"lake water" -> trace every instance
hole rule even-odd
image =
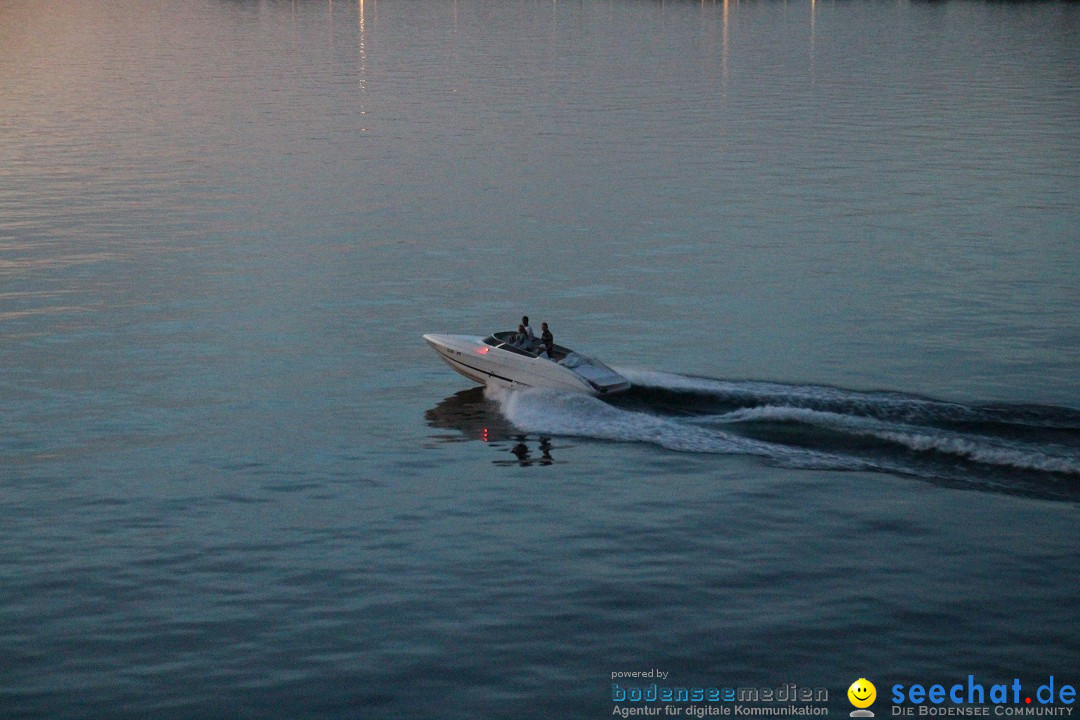
[[[846,718],[848,684],[862,676],[877,683],[881,718],[892,684],[976,682],[1080,683],[1080,515],[1080,5],[1051,3],[513,1],[183,2],[92,1],[77,3],[0,2],[0,714],[4,718],[601,718],[613,714],[612,673],[661,669],[678,686],[827,688],[830,714]],[[539,391],[486,393],[450,371],[420,339],[423,332],[485,333],[514,327],[523,313],[550,323],[558,342],[592,351],[636,383],[611,402]]]

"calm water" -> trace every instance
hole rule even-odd
[[[846,686],[861,676],[878,684],[964,680],[1080,683],[1080,527],[1080,6],[1070,4],[537,1],[181,2],[94,1],[79,3],[0,2],[0,708],[3,718],[595,718],[611,716],[611,672],[661,668],[678,685],[828,687],[832,716],[847,716]],[[636,388],[612,402],[540,392],[486,394],[450,372],[420,340],[421,332],[482,332],[512,327],[523,313],[551,323],[558,342],[591,350],[632,378]]]

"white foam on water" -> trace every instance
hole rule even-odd
[[[857,459],[761,441],[683,420],[659,416],[647,412],[621,409],[592,396],[541,389],[515,390],[489,387],[485,395],[499,404],[502,414],[519,429],[533,434],[583,437],[618,442],[642,442],[681,452],[754,455],[791,467],[847,470],[871,468],[865,461]]]
[[[1049,443],[1041,444],[922,424],[918,421],[978,419],[981,415],[977,408],[889,392],[859,392],[830,387],[702,378],[655,371],[619,369],[635,386],[689,393],[755,404],[716,415],[691,417],[659,415],[640,409],[625,409],[588,395],[540,389],[521,390],[489,389],[486,394],[498,404],[503,415],[518,428],[528,433],[582,437],[617,442],[644,442],[678,452],[754,455],[789,467],[831,469],[871,469],[922,475],[930,471],[920,462],[917,467],[908,459],[885,451],[873,458],[817,450],[755,439],[741,434],[734,425],[760,423],[793,423],[891,443],[906,450],[984,465],[1020,470],[1080,475],[1080,454],[1075,449]]]
[[[862,414],[910,419],[927,416],[940,416],[955,419],[972,418],[974,411],[968,406],[893,392],[866,392],[819,385],[792,385],[760,381],[737,381],[698,377],[651,370],[618,368],[618,372],[628,379],[634,386],[705,395],[732,400],[797,407],[839,407]]]
[[[1049,445],[1033,447],[1025,443],[980,435],[960,433],[942,429],[879,420],[869,417],[783,406],[764,406],[742,409],[719,415],[696,418],[691,422],[703,425],[725,425],[754,422],[792,422],[846,432],[853,435],[879,439],[919,452],[935,452],[958,457],[978,463],[1023,469],[1071,474],[1080,474],[1080,458],[1069,454],[1069,448]]]

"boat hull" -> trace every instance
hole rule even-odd
[[[427,334],[422,337],[455,372],[479,384],[510,388],[544,387],[593,395],[613,394],[629,388],[629,383],[612,371],[615,381],[604,385],[593,383],[565,367],[548,359],[517,354],[486,344],[480,336],[441,334]]]

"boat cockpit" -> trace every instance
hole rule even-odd
[[[523,356],[535,358],[540,357],[539,352],[545,348],[537,338],[533,341],[516,342],[518,333],[514,331],[503,331],[494,333],[483,340],[485,344]],[[560,363],[576,353],[568,348],[555,344],[553,348],[554,354],[547,359]]]

